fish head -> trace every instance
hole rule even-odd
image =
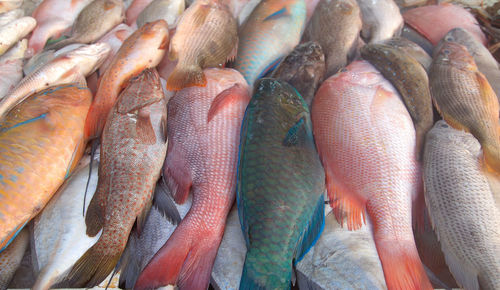
[[[94,44],[81,46],[61,56],[73,61],[79,68],[83,75],[87,76],[92,73],[100,67],[107,57],[111,50],[110,44],[105,43],[96,43]]]
[[[281,69],[280,68],[281,73],[294,74],[300,71],[304,71],[309,74],[309,78],[313,79],[316,74],[321,70],[324,72],[325,62],[325,57],[322,49],[319,43],[312,41],[306,43],[300,44],[286,57],[280,65]]]
[[[169,31],[167,21],[160,19],[155,21],[144,24],[139,30],[134,33],[131,37],[136,33],[139,33],[140,37],[140,40],[153,40],[159,43],[158,50],[168,50],[169,40]]]
[[[465,71],[477,71],[478,69],[475,63],[474,59],[466,47],[458,43],[445,41],[442,44],[439,51],[438,51],[433,60],[433,63],[437,64],[446,65],[450,65],[458,69]]]
[[[478,45],[482,45],[475,40],[471,33],[466,30],[462,28],[454,28],[448,32],[438,44],[434,50],[435,56],[440,51],[445,42],[450,42],[457,43],[465,46],[473,56],[475,50]]]
[[[481,153],[481,146],[477,139],[473,137],[470,133],[460,130],[455,129],[443,120],[439,120],[434,126],[427,134],[426,139],[430,142],[433,140],[437,140],[444,146],[448,145],[449,148],[462,148],[467,150],[471,154],[479,157]]]
[[[255,85],[254,98],[257,102],[261,102],[263,106],[267,106],[274,109],[277,114],[277,116],[285,127],[291,127],[297,120],[294,118],[304,113],[309,113],[308,107],[307,105],[297,90],[285,81],[272,78],[262,78],[257,81]]]
[[[151,104],[155,103],[164,99],[164,95],[159,75],[156,69],[146,69],[137,76],[130,79],[127,86],[120,95],[117,105],[117,109],[119,113],[124,114],[132,113]]]

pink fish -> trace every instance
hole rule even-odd
[[[248,87],[241,74],[232,69],[208,69],[204,71],[207,81],[206,87],[189,87],[180,91],[169,101],[167,118],[169,143],[164,175],[177,203],[185,203],[190,190],[193,194],[193,202],[190,210],[169,239],[148,264],[139,277],[135,285],[134,289],[150,289],[169,284],[176,284],[182,289],[207,289],[214,260],[223,235],[226,217],[235,198],[236,172],[240,129],[245,109],[249,101]]]
[[[359,229],[363,223],[366,210],[373,223],[374,240],[381,260],[388,289],[432,289],[418,254],[412,231],[412,197],[416,195],[421,183],[421,175],[416,153],[416,137],[412,119],[394,87],[372,65],[364,61],[356,61],[347,66],[345,70],[327,79],[321,86],[313,100],[311,116],[316,144],[325,170],[328,195],[338,220],[342,223],[343,212],[347,213],[347,224],[349,229]]]
[[[134,25],[135,24],[137,19],[140,14],[153,0],[134,0],[128,8],[126,12],[126,23],[130,26]]]
[[[405,22],[429,40],[433,45],[437,45],[438,43],[451,29],[459,27],[465,29],[474,36],[477,40],[486,45],[487,40],[478,23],[472,14],[463,8],[459,6],[447,3],[445,3],[438,5],[431,5],[419,7],[406,11],[403,15]]]

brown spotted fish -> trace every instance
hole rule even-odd
[[[96,191],[89,205],[86,216],[87,236],[95,236],[102,230],[101,237],[75,264],[67,276],[67,284],[72,287],[92,287],[97,285],[109,275],[117,263],[126,245],[130,231],[136,221],[140,232],[150,207],[155,184],[158,179],[165,156],[167,147],[166,138],[166,115],[167,109],[158,73],[153,69],[148,69],[135,78],[131,79],[127,88],[123,91],[110,113],[102,136],[98,183]]]

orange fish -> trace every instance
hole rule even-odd
[[[114,104],[119,93],[126,85],[128,80],[142,72],[144,69],[157,66],[162,59],[168,44],[169,36],[167,23],[163,20],[159,20],[154,22],[148,23],[132,34],[126,39],[99,81],[99,86],[90,109],[86,120],[85,129],[86,138],[100,137],[109,112]]]
[[[341,225],[344,210],[347,215],[347,224],[349,229],[359,229],[364,221],[365,208],[373,223],[373,233],[376,246],[383,268],[388,289],[433,289],[428,279],[416,248],[412,230],[412,197],[417,194],[421,181],[421,175],[416,153],[416,137],[412,119],[394,87],[371,65],[364,61],[356,61],[347,66],[345,70],[331,77],[324,82],[313,99],[312,110],[313,129],[317,147],[325,170],[327,189],[330,203]]]
[[[49,88],[34,95],[11,110],[0,124],[0,249],[4,249],[30,219],[39,213],[78,162],[82,155],[85,147],[83,131],[84,123],[92,97],[90,91],[85,87],[81,87],[75,84],[67,84]]]

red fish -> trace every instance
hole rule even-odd
[[[214,260],[223,235],[226,218],[235,197],[236,171],[241,122],[250,98],[247,85],[241,74],[231,69],[206,69],[204,73],[207,80],[207,87],[192,87],[181,90],[168,103],[169,143],[164,175],[177,203],[184,203],[192,190],[193,202],[190,210],[166,243],[151,260],[139,277],[135,285],[134,289],[149,289],[170,284],[176,284],[182,289],[207,289]]]

